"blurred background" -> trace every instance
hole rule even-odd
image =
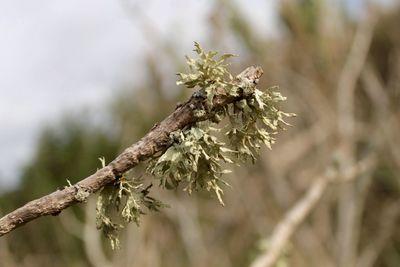
[[[273,246],[270,236],[292,207],[305,202],[309,204],[300,223],[292,229],[293,233],[277,260],[276,266],[384,266],[391,267],[400,266],[400,6],[398,1],[319,1],[315,0],[249,1],[242,0],[196,1],[161,0],[135,1],[130,0],[94,1],[4,1],[0,3],[0,146],[0,215],[9,212],[29,201],[65,186],[67,178],[73,183],[87,176],[100,167],[99,157],[105,157],[107,163],[126,147],[139,139],[157,122],[173,111],[177,102],[188,98],[193,91],[175,86],[175,73],[185,69],[184,54],[192,55],[193,41],[199,41],[205,49],[238,54],[232,61],[231,71],[236,74],[249,65],[259,65],[265,70],[259,88],[278,85],[283,95],[289,97],[281,109],[298,114],[286,131],[280,135],[272,151],[263,150],[257,163],[236,168],[226,178],[233,188],[225,188],[225,207],[220,206],[214,195],[202,192],[188,196],[186,192],[155,189],[153,195],[172,207],[144,216],[140,227],[129,225],[121,236],[121,250],[113,252],[95,227],[95,198],[62,212],[59,216],[41,218],[0,238],[0,266],[155,266],[249,266]],[[318,188],[320,197],[311,202],[303,198],[310,188]],[[328,173],[337,173],[333,182]]]

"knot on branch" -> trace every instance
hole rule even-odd
[[[78,185],[74,185],[75,193],[74,198],[79,202],[86,202],[87,198],[90,196],[90,192],[89,192],[85,189]]]

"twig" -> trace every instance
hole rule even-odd
[[[378,232],[374,240],[370,239],[370,242],[367,242],[367,246],[365,248],[361,253],[356,266],[359,267],[370,267],[374,265],[380,254],[392,236],[393,233],[396,229],[396,225],[397,221],[400,216],[400,211],[399,207],[400,203],[400,199],[387,206],[383,211],[380,216],[380,225],[378,228]]]
[[[200,118],[193,115],[193,111],[206,105],[206,99],[196,93],[185,103],[179,107],[170,115],[161,122],[157,124],[140,140],[126,149],[114,160],[109,164],[90,176],[77,183],[30,202],[0,219],[0,236],[7,234],[16,228],[30,221],[42,216],[49,215],[57,215],[63,210],[76,203],[85,201],[90,195],[96,192],[105,186],[114,182],[124,173],[159,152],[163,151],[171,145],[170,134],[175,131],[188,127],[198,121],[205,120],[211,117],[213,113],[221,109],[228,104],[247,97],[246,92],[242,92],[239,97],[232,97],[220,94],[216,95],[213,101],[213,107],[206,115]],[[249,67],[237,76],[236,81],[239,83],[243,78],[256,85],[263,72],[260,67]]]
[[[197,213],[198,209],[197,202],[193,201],[186,201],[181,203],[178,199],[174,199],[175,201],[174,206],[177,205],[176,214],[176,219],[179,226],[179,230],[186,253],[187,253],[190,264],[189,265],[194,267],[207,265],[204,259],[210,259],[207,256],[207,247],[204,243],[203,237],[201,232],[201,228],[197,217]]]
[[[378,18],[377,13],[372,13],[358,28],[348,56],[339,77],[337,92],[338,118],[339,150],[340,154],[339,163],[340,168],[346,169],[354,163],[355,151],[355,126],[356,122],[355,117],[355,95],[356,85],[365,64],[372,39],[374,31],[374,27]],[[339,194],[338,205],[337,263],[339,267],[344,267],[353,266],[355,258],[359,232],[357,227],[359,223],[358,217],[361,207],[357,204],[360,200],[358,195],[354,193],[356,185],[352,183],[341,185]]]
[[[276,227],[270,239],[269,250],[255,259],[251,266],[252,267],[270,267],[277,261],[282,251],[287,244],[293,234],[299,226],[317,204],[320,198],[325,191],[329,182],[337,180],[336,178],[340,176],[340,182],[349,182],[357,176],[372,168],[375,164],[375,159],[371,154],[370,156],[361,161],[357,164],[352,166],[340,173],[336,171],[329,170],[323,175],[315,180],[303,198],[296,203],[295,206],[288,211],[283,219]]]
[[[400,130],[400,124],[398,118],[395,113],[391,110],[390,105],[390,100],[387,92],[377,76],[376,71],[373,70],[372,66],[367,64],[362,74],[362,80],[364,84],[363,88],[372,102],[376,109],[377,122],[386,140],[387,146],[398,168],[400,168],[400,144],[397,137],[397,134]]]
[[[9,247],[8,240],[6,237],[0,240],[0,257],[2,265],[0,266],[8,267],[17,266],[17,262],[14,259]],[[0,215],[2,213],[1,209],[0,211]]]
[[[341,136],[351,138],[354,131],[354,93],[356,86],[356,84],[360,76],[367,57],[373,34],[375,25],[378,18],[376,14],[372,14],[365,22],[360,24],[353,42],[351,48],[349,55],[348,55],[344,66],[340,74],[337,89],[338,119],[338,129]],[[351,140],[347,141],[351,143]]]
[[[100,233],[96,232],[95,225],[95,201],[89,198],[87,206],[85,209],[85,222],[80,222],[74,213],[70,210],[64,210],[64,216],[60,216],[60,222],[64,229],[70,234],[81,240],[83,242],[87,258],[91,264],[91,266],[102,267],[109,267],[113,265],[109,262],[102,250],[100,238]]]

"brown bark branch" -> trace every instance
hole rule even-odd
[[[171,114],[161,122],[153,127],[141,140],[127,148],[114,160],[109,164],[88,177],[73,185],[57,191],[28,203],[0,219],[0,236],[5,235],[20,226],[39,217],[47,215],[56,215],[70,206],[83,201],[90,195],[98,191],[105,186],[114,182],[124,173],[134,167],[140,162],[144,161],[158,152],[163,151],[171,145],[170,134],[175,131],[188,127],[197,121],[206,120],[211,117],[214,113],[228,104],[247,97],[246,93],[242,92],[239,97],[232,97],[221,94],[217,94],[213,101],[212,109],[207,112],[207,115],[200,118],[194,116],[193,110],[200,109],[207,105],[205,97],[195,92],[188,101],[179,107]],[[244,79],[256,85],[263,72],[260,67],[249,67],[236,77],[237,84]]]
[[[371,154],[357,163],[340,172],[329,168],[326,173],[315,179],[315,180],[302,198],[287,212],[282,220],[276,226],[270,238],[269,247],[266,251],[255,259],[251,265],[251,267],[271,267],[276,263],[285,247],[289,242],[293,234],[313,210],[331,182],[350,182],[360,175],[369,171],[375,166],[376,162],[375,155]]]

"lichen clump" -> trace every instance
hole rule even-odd
[[[189,88],[197,87],[196,96],[203,97],[205,104],[200,108],[193,110],[193,116],[199,121],[186,128],[170,134],[172,145],[162,154],[150,159],[147,163],[146,172],[157,179],[161,187],[168,189],[175,189],[183,184],[183,189],[191,193],[198,190],[214,191],[220,203],[224,204],[222,197],[223,193],[222,184],[228,185],[221,177],[231,171],[225,168],[229,164],[236,164],[248,160],[255,161],[261,147],[265,145],[270,149],[275,140],[275,135],[287,124],[284,119],[293,115],[282,111],[278,108],[278,104],[286,99],[274,87],[263,91],[256,89],[256,82],[239,76],[235,78],[228,72],[226,60],[232,57],[232,54],[225,54],[217,58],[217,52],[205,52],[196,42],[194,51],[199,55],[196,59],[186,57],[190,72],[186,73],[179,73],[178,85],[183,85]],[[135,178],[128,179],[126,174],[115,184],[104,188],[98,199],[97,210],[97,225],[111,241],[112,248],[119,246],[118,233],[124,224],[134,221],[137,225],[145,209],[157,211],[165,205],[159,201],[149,196],[149,187],[144,187],[142,182]],[[224,106],[214,106],[215,97],[235,100]],[[217,128],[219,124],[223,125]]]
[[[178,85],[184,85],[188,88],[198,87],[200,93],[205,93],[209,104],[208,111],[212,110],[214,97],[221,95],[225,97],[243,97],[219,110],[213,110],[214,114],[210,114],[211,120],[199,122],[188,129],[181,130],[172,134],[173,145],[167,149],[162,156],[151,161],[147,169],[150,174],[159,178],[161,186],[170,189],[177,188],[180,183],[184,183],[184,189],[190,193],[194,190],[204,189],[214,191],[220,203],[223,204],[221,183],[227,184],[221,177],[223,173],[228,173],[224,163],[238,163],[250,159],[254,162],[260,149],[263,144],[270,148],[275,141],[275,135],[287,124],[283,119],[293,115],[279,110],[277,104],[287,99],[272,88],[262,91],[258,90],[254,82],[250,82],[246,78],[234,79],[227,69],[226,59],[231,58],[232,54],[225,54],[215,60],[216,52],[204,52],[198,43],[195,43],[195,52],[199,55],[197,59],[186,57],[190,73],[179,73]],[[227,142],[219,141],[215,134],[216,130],[222,132],[227,138]],[[227,124],[217,129],[213,128],[226,117]],[[204,114],[205,110],[195,110],[194,114]]]
[[[149,195],[149,189],[151,188],[152,184],[145,187],[141,179],[126,175],[123,175],[115,184],[104,187],[99,196],[97,201],[96,212],[96,227],[103,232],[103,235],[110,240],[112,249],[119,248],[119,240],[118,238],[119,232],[127,223],[134,222],[139,226],[141,216],[147,211],[158,211],[167,205]],[[104,168],[105,163],[104,159],[100,159]]]
[[[205,52],[196,41],[194,51],[200,56],[196,59],[186,56],[187,61],[190,71],[189,73],[178,73],[179,79],[176,85],[184,85],[188,88],[198,87],[206,93],[209,103],[212,103],[212,100],[217,92],[217,90],[223,90],[228,94],[237,96],[239,92],[236,92],[237,87],[233,83],[233,77],[227,69],[228,64],[224,62],[235,55],[231,54],[224,54],[216,60],[215,57],[218,53],[213,51]]]
[[[218,141],[216,137],[210,133],[213,131],[208,127],[201,127],[200,124],[184,131],[179,131],[172,133],[171,137],[175,143],[160,157],[150,162],[147,169],[149,173],[160,178],[160,184],[168,189],[175,189],[181,182],[185,182],[185,190],[190,193],[195,190],[204,189],[209,191],[213,188],[221,204],[223,204],[222,197],[223,190],[219,186],[219,182],[226,183],[221,178],[222,175],[230,171],[222,168],[222,163],[233,163],[227,153],[233,152],[225,147],[223,143]]]

